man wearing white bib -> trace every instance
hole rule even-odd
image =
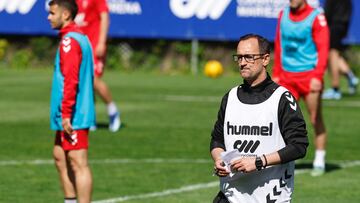
[[[270,61],[270,44],[265,38],[254,34],[249,34],[240,38],[237,48],[237,53],[233,56],[239,67],[239,72],[244,81],[242,85],[234,87],[223,97],[217,119],[212,132],[210,145],[211,155],[214,161],[215,174],[220,177],[220,190],[213,203],[266,202],[290,202],[294,186],[294,160],[304,157],[308,144],[308,140],[305,122],[301,111],[295,99],[288,90],[272,81],[266,69]]]

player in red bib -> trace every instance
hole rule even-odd
[[[61,41],[55,59],[54,73],[53,77],[51,95],[50,122],[51,129],[56,131],[55,143],[53,150],[53,155],[65,198],[64,203],[91,203],[92,177],[88,162],[88,132],[89,127],[95,124],[95,114],[93,84],[93,59],[90,42],[87,38],[74,23],[74,19],[77,13],[77,6],[75,0],[51,0],[49,3],[49,12],[48,19],[52,28],[60,31],[59,34]]]
[[[338,100],[342,98],[342,93],[340,90],[340,77],[342,74],[347,77],[348,85],[348,92],[352,95],[356,93],[356,89],[358,84],[359,84],[359,80],[350,68],[349,64],[343,54],[346,48],[342,43],[343,38],[347,36],[348,31],[352,14],[352,4],[351,0],[326,0],[324,6],[326,18],[329,26],[330,32],[330,40],[329,63],[329,70],[331,82],[331,86],[332,87],[323,92],[322,99],[333,99]]]
[[[102,74],[103,76],[106,54],[106,45],[107,37],[109,26],[109,9],[107,5],[106,0],[76,0],[79,10],[77,15],[75,21],[82,30],[88,37],[91,43],[93,49],[94,59],[95,78],[94,83],[94,87],[96,91],[101,98],[107,106],[108,113],[109,119],[109,130],[113,132],[118,131],[121,125],[120,113],[115,103],[112,98],[111,92],[106,84],[101,78]]]
[[[323,77],[326,70],[329,46],[329,31],[325,17],[321,10],[312,8],[305,0],[290,0],[290,6],[285,8],[280,12],[277,27],[275,41],[275,57],[273,73],[273,77],[274,81],[285,87],[298,99],[301,97],[303,98],[310,116],[311,123],[314,127],[315,133],[315,145],[316,149],[315,158],[313,164],[314,169],[312,173],[314,176],[323,174],[325,171],[325,152],[327,136],[325,127],[323,121],[321,109],[321,95],[323,88]]]

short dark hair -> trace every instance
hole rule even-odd
[[[240,38],[239,42],[242,41],[252,38],[256,38],[258,42],[259,48],[260,53],[263,54],[270,54],[270,42],[265,38],[259,35],[255,34],[254,34],[250,33],[252,34],[247,34],[241,37]]]
[[[66,9],[69,11],[70,11],[72,20],[74,20],[76,16],[78,11],[78,7],[75,1],[76,0],[51,0],[48,4],[49,6],[56,5],[57,5]]]

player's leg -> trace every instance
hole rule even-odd
[[[76,200],[75,180],[72,172],[66,159],[66,155],[65,152],[60,145],[55,144],[54,148],[53,149],[53,156],[55,163],[59,176],[61,184],[64,194],[65,202],[68,202],[72,200]]]
[[[106,105],[107,107],[108,114],[109,118],[109,130],[113,132],[114,132],[118,131],[121,125],[120,114],[115,103],[116,102],[113,102],[111,94],[109,89],[105,82],[100,78],[96,77],[95,76],[94,83],[95,89],[98,94]]]
[[[339,52],[335,49],[331,49],[329,52],[329,61],[331,76],[331,84],[333,88],[335,88],[339,89],[340,83],[340,70],[339,63],[340,57]]]
[[[342,23],[337,23],[334,28],[336,31],[335,37],[336,37],[340,39],[335,42],[337,43],[335,47],[330,47],[336,49],[338,52],[339,59],[338,61],[339,71],[341,71],[346,77],[348,82],[349,88],[349,93],[351,94],[355,94],[356,92],[356,88],[359,82],[359,79],[355,76],[346,60],[341,54],[344,50],[344,47],[341,42],[347,35],[349,28],[349,22],[346,22]]]
[[[330,47],[328,65],[329,65],[331,84],[331,88],[330,88],[325,91],[324,92],[322,96],[323,99],[337,99],[335,100],[341,99],[340,84],[340,76],[341,76],[339,64],[340,55],[338,49],[339,51],[342,47],[342,42],[341,42],[345,32],[347,31],[343,28],[345,28],[343,25],[335,24],[331,24],[330,27]]]
[[[319,92],[310,92],[305,98],[305,103],[307,107],[310,116],[310,120],[314,128],[315,132],[315,147],[316,149],[315,154],[315,158],[313,164],[314,169],[312,173],[313,176],[322,175],[325,171],[325,158],[326,148],[327,136],[325,126],[323,121],[322,112],[321,99],[320,97],[321,93]]]
[[[331,87],[325,91],[324,92],[322,96],[323,99],[337,99],[335,100],[341,99],[342,96],[339,88],[340,86],[340,73],[339,62],[340,56],[337,50],[335,49],[331,49],[329,52],[329,67],[330,71]]]
[[[104,59],[102,58],[96,58],[96,56],[94,61],[95,65],[95,73],[94,84],[94,88],[96,92],[100,97],[105,104],[106,104],[109,118],[109,130],[113,132],[115,132],[119,130],[121,126],[120,112],[119,111],[115,103],[112,98],[112,96],[110,90],[107,85],[101,78],[103,74],[104,68]]]
[[[91,199],[92,187],[92,177],[89,165],[88,164],[88,153],[87,149],[81,149],[77,150],[72,150],[68,152],[68,157],[70,161],[73,172],[74,170],[76,187],[77,191],[78,203],[90,203]]]
[[[104,81],[99,77],[95,77],[94,80],[94,86],[96,91],[104,103],[108,105],[109,104],[113,101],[112,98],[111,94],[108,87]]]
[[[349,94],[354,94],[356,93],[356,89],[359,82],[359,80],[352,71],[349,65],[343,56],[342,57],[338,51],[339,56],[338,63],[338,65],[340,72],[346,76],[348,83],[348,88]]]

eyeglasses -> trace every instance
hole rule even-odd
[[[244,58],[246,62],[250,63],[254,63],[255,61],[256,60],[262,58],[264,54],[248,54],[242,55],[238,54],[234,54],[233,56],[233,60],[236,62],[242,62],[242,61]],[[257,56],[259,56],[258,58],[254,58]]]

